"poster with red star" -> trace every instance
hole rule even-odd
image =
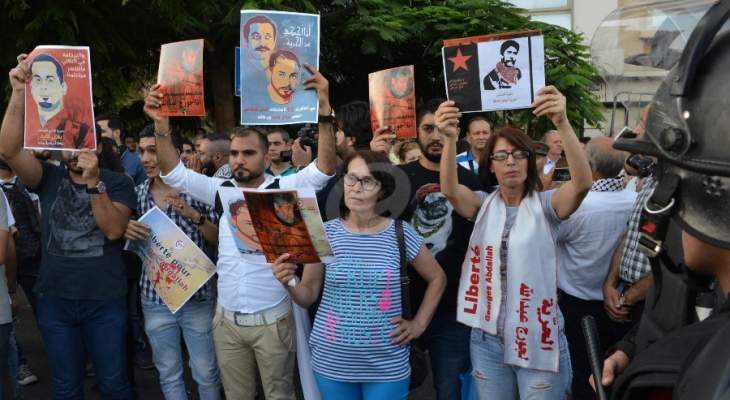
[[[448,99],[455,101],[462,112],[494,111],[529,108],[534,101],[537,91],[545,85],[544,58],[544,43],[542,31],[531,31],[509,32],[456,39],[445,40],[442,50],[446,91]]]
[[[388,126],[393,133],[394,131],[398,140],[415,138],[417,134],[416,129],[416,105],[414,75],[414,66],[410,65],[369,73],[369,98],[372,128],[374,133],[379,127]]]

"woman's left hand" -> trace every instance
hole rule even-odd
[[[399,345],[405,345],[421,336],[426,329],[414,320],[406,320],[401,317],[395,317],[389,321],[398,326],[390,332],[389,335],[392,339],[392,343]]]
[[[532,105],[534,109],[533,114],[538,117],[540,117],[544,115],[551,119],[556,128],[568,121],[566,110],[566,98],[558,89],[553,86],[547,86],[542,88],[537,92],[538,96]]]

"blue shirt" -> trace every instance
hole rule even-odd
[[[471,149],[457,155],[456,158],[456,162],[461,166],[473,173],[478,175],[479,168],[478,161],[474,157]]]
[[[122,155],[121,158],[122,165],[126,173],[131,177],[134,182],[135,186],[143,183],[148,179],[144,170],[141,164],[140,157],[138,153],[125,150]]]
[[[410,376],[409,347],[392,344],[389,334],[395,327],[390,320],[401,315],[400,256],[394,222],[381,232],[367,234],[350,232],[343,226],[341,218],[325,223],[325,229],[336,256],[335,262],[325,266],[324,291],[310,338],[313,368],[317,373],[330,379],[349,382],[390,382],[402,380]],[[407,223],[403,223],[406,257],[410,262],[416,257],[424,241]]]

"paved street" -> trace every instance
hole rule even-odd
[[[28,386],[22,387],[21,391],[25,400],[52,400],[51,375],[41,337],[33,318],[31,308],[19,289],[19,312],[18,339],[28,359],[30,367],[39,378],[39,382]],[[163,396],[159,388],[156,370],[146,371],[135,369],[136,389],[140,400],[164,400]],[[410,398],[414,400],[431,400],[435,399],[429,378],[428,382],[411,394]],[[85,400],[102,400],[99,392],[93,390],[94,378],[87,378],[85,382]],[[197,393],[188,368],[186,368],[185,374],[188,385],[190,399],[197,399]]]

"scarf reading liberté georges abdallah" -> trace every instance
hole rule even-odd
[[[506,301],[503,338],[505,363],[530,369],[557,372],[559,363],[559,347],[557,313],[557,264],[555,242],[537,193],[533,192],[522,200],[508,238]],[[478,213],[460,278],[457,317],[458,321],[473,328],[478,328],[492,335],[497,335],[499,315],[502,299],[500,265],[500,251],[507,210],[499,189],[488,197]]]

